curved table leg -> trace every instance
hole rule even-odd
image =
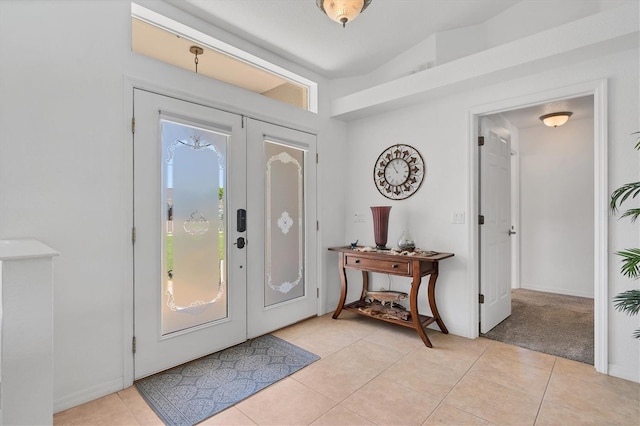
[[[368,289],[369,276],[368,272],[363,270],[362,273],[362,279],[363,285],[360,300],[364,300],[366,296]]]
[[[339,254],[340,259],[339,266],[339,272],[341,283],[341,295],[336,309],[332,317],[333,319],[337,319],[341,312],[343,308],[346,299],[347,291],[347,280],[346,273],[344,265],[345,257],[343,252]]]
[[[421,277],[419,271],[419,264],[416,272],[414,272],[413,280],[411,285],[410,300],[410,308],[412,321],[415,329],[425,345],[431,348],[432,344],[427,336],[423,327],[421,323],[418,308],[418,297],[419,289],[421,282]],[[416,271],[415,264],[414,266],[414,271]]]
[[[448,331],[438,312],[435,299],[435,286],[438,275],[437,263],[434,271],[430,276],[428,287],[428,296],[430,308],[433,316],[437,324],[441,330],[443,334],[448,334]]]

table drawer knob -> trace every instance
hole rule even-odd
[[[392,264],[392,268],[395,269],[396,269],[400,266],[397,264]]]
[[[357,259],[353,262],[357,264],[360,263],[360,259]]]

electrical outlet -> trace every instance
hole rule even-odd
[[[364,213],[356,212],[353,217],[354,219],[354,223],[365,223],[365,215]]]

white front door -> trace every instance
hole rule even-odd
[[[239,232],[236,224],[237,210],[246,208],[246,140],[242,124],[242,117],[207,107],[136,89],[134,93],[135,126],[134,141],[134,220],[136,235],[134,250],[134,321],[136,348],[134,359],[135,379],[140,378],[233,345],[246,340],[246,249],[233,245],[237,238],[246,236],[245,232]]]
[[[511,227],[510,178],[510,136],[507,131],[496,126],[488,118],[480,118],[480,132],[484,139],[484,145],[480,147],[480,213],[484,218],[484,224],[480,225],[480,291],[484,298],[484,303],[480,305],[480,331],[485,334],[511,314],[511,246],[510,233]]]
[[[316,139],[314,135],[255,120],[247,120],[248,164],[248,254],[249,263],[247,296],[248,320],[248,338],[256,337],[317,314],[318,307],[317,290],[317,266],[316,177]]]

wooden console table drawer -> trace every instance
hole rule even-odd
[[[345,258],[345,267],[355,269],[367,270],[367,271],[383,273],[388,273],[396,275],[401,275],[412,276],[412,266],[411,262],[401,259],[388,260],[372,259],[360,256],[346,255]]]

